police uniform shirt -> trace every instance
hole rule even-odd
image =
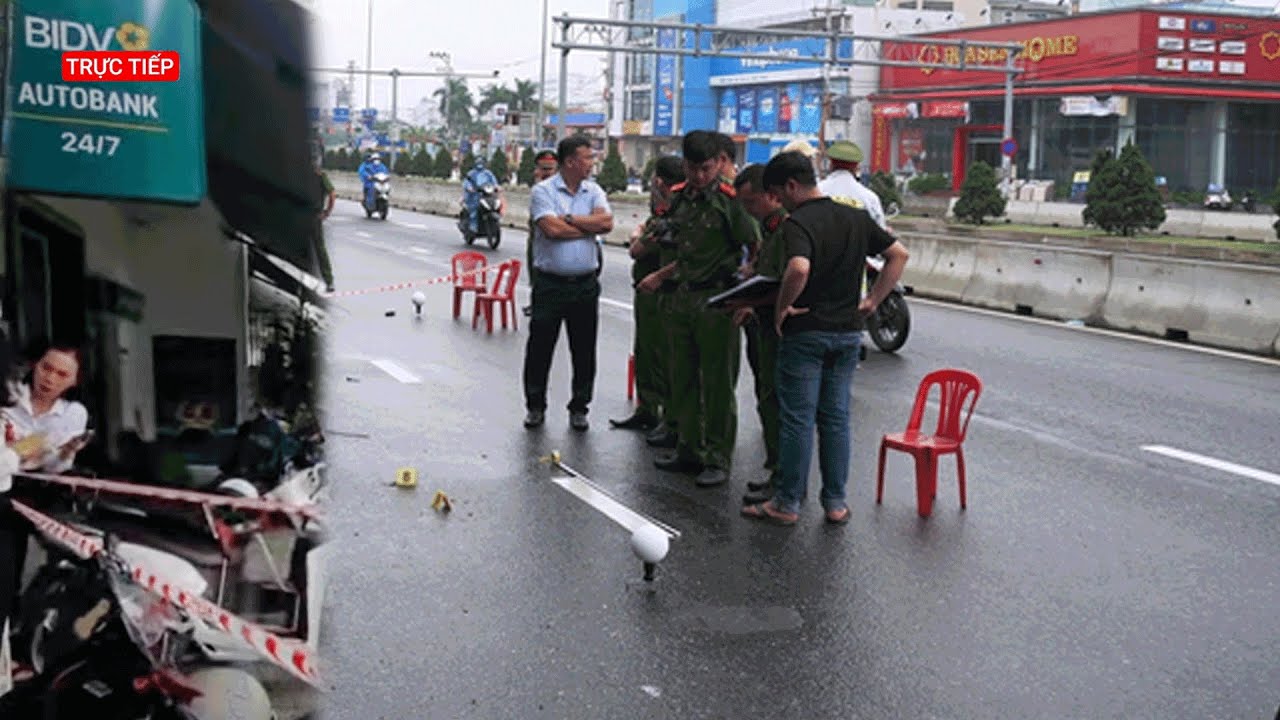
[[[821,192],[834,200],[866,210],[880,227],[886,228],[886,217],[878,195],[858,181],[851,173],[845,170],[836,170],[820,182],[818,187]]]

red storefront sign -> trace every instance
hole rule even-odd
[[[923,102],[922,118],[967,118],[969,110],[967,101],[934,101],[932,102]]]
[[[881,103],[873,106],[873,116],[879,118],[907,118],[916,116],[915,103]]]
[[[891,142],[892,134],[890,122],[890,118],[884,115],[873,113],[871,172],[891,172]]]
[[[929,37],[992,42],[1012,42],[1023,46],[1017,54],[1017,65],[1025,70],[1014,79],[1017,86],[1085,81],[1114,83],[1118,78],[1198,81],[1219,84],[1223,81],[1247,81],[1257,83],[1280,83],[1280,20],[1140,10],[1076,16],[1052,21],[991,26],[914,38],[910,42],[885,43],[887,53],[898,59],[954,63],[997,68],[1005,66],[1009,51],[994,48],[949,46],[929,43]],[[1000,73],[928,68],[886,67],[881,69],[881,92],[964,87],[998,86],[1004,82]]]

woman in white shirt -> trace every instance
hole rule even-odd
[[[7,422],[6,441],[10,442],[33,436],[41,437],[46,450],[34,467],[26,468],[48,473],[63,473],[73,466],[76,454],[88,444],[86,432],[88,417],[87,409],[79,402],[65,399],[64,395],[79,384],[82,367],[79,350],[71,347],[53,346],[46,351],[34,365],[27,380],[12,387],[10,393],[11,401],[0,413]]]
[[[0,629],[18,607],[17,600],[31,527],[29,521],[12,510],[7,498],[13,475],[20,470],[54,473],[64,472],[73,466],[76,454],[89,442],[86,432],[88,414],[84,405],[62,397],[79,383],[82,365],[79,351],[73,347],[55,346],[47,350],[33,366],[25,382],[0,384],[0,416],[3,420],[4,442],[0,447],[0,545]],[[0,377],[9,377],[13,354],[8,338],[0,340]]]

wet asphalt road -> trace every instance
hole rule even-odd
[[[342,298],[332,310],[326,383],[336,545],[324,653],[334,688],[324,718],[1031,718],[1268,718],[1280,702],[1280,487],[1216,460],[1280,474],[1279,367],[913,301],[913,335],[899,357],[872,352],[855,377],[852,521],[842,528],[822,524],[815,480],[799,527],[771,528],[738,517],[743,483],[760,476],[763,454],[746,363],[739,384],[739,440],[732,484],[708,491],[655,468],[639,434],[609,429],[605,418],[626,416],[625,367],[631,334],[629,265],[622,250],[607,250],[596,394],[588,434],[567,428],[568,354],[560,342],[546,427],[524,431],[520,367],[527,328],[488,335],[450,317],[448,286],[430,286],[423,320],[414,319],[407,291]],[[944,459],[934,517],[918,520],[909,459],[891,453],[885,503],[873,503],[878,436],[904,426],[917,383],[926,372],[945,365],[972,369],[986,384],[967,442],[969,510],[959,512],[953,463]],[[365,220],[354,203],[341,201],[327,231],[340,291],[448,274],[448,256],[464,247],[450,221],[395,209],[387,223]],[[537,458],[553,449],[626,503],[683,531],[649,588],[619,526],[552,483]],[[509,230],[493,260],[524,256],[523,234]],[[408,465],[422,473],[417,490],[390,488],[395,470]],[[1207,465],[1144,451],[1147,444],[1197,453]],[[456,503],[447,517],[430,509],[437,489]]]

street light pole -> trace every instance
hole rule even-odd
[[[372,40],[373,32],[372,28],[373,16],[373,0],[367,0],[368,13],[367,22],[366,70],[372,70]],[[366,76],[365,109],[369,108],[371,103],[371,90],[372,76]]]
[[[542,9],[542,32],[541,63],[538,106],[536,115],[535,138],[535,146],[541,146],[543,142],[544,115],[546,99],[546,73],[549,17],[548,0],[543,0]]]

